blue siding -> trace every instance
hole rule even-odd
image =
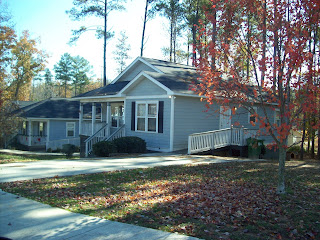
[[[260,125],[258,121],[254,127],[249,121],[249,114],[247,110],[243,108],[239,108],[238,110],[237,108],[236,114],[232,116],[232,124],[235,124],[236,126],[239,125],[234,123],[239,123],[240,125],[238,126],[243,126],[244,128],[253,129],[259,130],[259,127]],[[266,135],[265,134],[257,137],[259,139],[265,140],[265,143],[268,144],[272,142],[274,140],[273,139],[270,134]],[[274,112],[271,108],[267,108],[266,111],[269,118],[272,124],[274,123]],[[262,108],[257,106],[257,114],[262,117],[264,117],[265,116],[264,112]]]
[[[142,76],[143,79],[127,93],[127,96],[138,96],[155,95],[166,95],[167,93],[166,91],[161,88],[151,81]]]
[[[126,100],[125,103],[125,118],[126,124],[125,129],[127,137],[128,136],[136,136],[141,138],[145,140],[147,144],[147,148],[160,151],[169,151],[170,149],[170,100],[169,98],[157,99],[151,99],[145,98],[147,99],[139,99],[135,100],[135,99]],[[141,101],[149,101],[164,101],[164,110],[163,133],[158,133],[142,132],[132,131],[131,128],[131,115],[132,111],[131,106],[132,106],[132,102]]]
[[[67,137],[66,132],[66,122],[75,122],[75,135],[74,137],[79,137],[79,121],[77,120],[67,120],[69,121],[61,120],[50,120],[50,127],[49,132],[50,130],[49,139],[50,141],[63,139],[72,138],[74,138],[72,137]]]
[[[208,112],[206,111],[207,109],[205,105],[206,102],[201,102],[200,98],[194,97],[176,97],[175,101],[174,132],[174,150],[182,149],[186,149],[188,146],[188,137],[190,134],[208,131],[217,130],[219,127],[219,114],[214,111],[219,107],[216,105],[212,105]]]

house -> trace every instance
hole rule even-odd
[[[237,121],[243,129],[247,129],[247,137],[258,129],[249,124],[254,120],[251,113],[242,109],[237,109],[237,114],[231,118],[231,108],[222,114],[223,107],[213,103],[209,110],[205,107],[205,102],[201,101],[201,96],[190,90],[190,86],[197,80],[197,73],[194,67],[160,60],[138,57],[119,75],[108,85],[80,95],[73,99],[80,100],[79,134],[84,140],[83,147],[88,155],[92,150],[92,145],[102,140],[109,140],[122,136],[136,136],[145,140],[148,149],[157,151],[170,152],[188,148],[188,142],[196,140],[189,140],[192,135],[226,128],[230,132],[224,132],[224,135],[230,136],[231,126]],[[83,105],[90,103],[92,110],[91,123],[84,121]],[[243,144],[244,135],[238,131],[233,136],[241,134],[241,144]],[[100,119],[97,118],[97,109],[100,109]],[[256,111],[262,114],[262,110],[257,107]],[[269,114],[275,119],[274,111]],[[223,135],[216,138],[224,139]],[[268,135],[263,138],[267,141]],[[202,139],[201,141],[210,141]]]
[[[62,148],[62,145],[69,143],[80,147],[79,132],[79,102],[71,99],[47,99],[21,108],[15,112],[16,116],[22,118],[22,122],[18,131],[17,139],[20,144],[27,146],[29,150],[36,149],[48,150],[50,147],[53,151],[58,148]]]

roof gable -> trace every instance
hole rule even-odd
[[[134,79],[140,72],[145,71],[155,72],[162,73],[161,70],[160,70],[151,64],[143,58],[142,57],[138,57],[122,72],[110,83],[113,84],[117,82],[126,81],[130,81]]]

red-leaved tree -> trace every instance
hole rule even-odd
[[[319,53],[319,42],[316,38],[320,25],[319,20],[320,4],[319,0],[223,0],[211,0],[211,8],[207,9],[206,17],[212,24],[212,29],[205,28],[199,29],[202,35],[206,35],[206,41],[200,43],[197,50],[200,56],[197,62],[200,83],[195,86],[195,90],[207,100],[209,104],[217,103],[224,106],[230,105],[245,108],[257,118],[260,131],[272,136],[275,145],[279,150],[279,164],[277,193],[285,193],[285,165],[287,141],[291,129],[298,126],[303,122],[301,117],[305,111],[311,113],[315,116],[319,116],[319,108],[316,101],[319,96],[319,87],[314,80],[319,78],[319,64],[315,60],[315,55]],[[279,112],[278,121],[274,122],[270,115],[270,109]],[[254,106],[258,106],[264,114],[256,114]],[[315,51],[310,51],[310,45],[314,44]]]

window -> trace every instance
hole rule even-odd
[[[248,118],[248,122],[251,123],[256,123],[257,121],[257,119],[255,115],[257,112],[257,107],[251,107],[253,108],[249,109]]]
[[[157,132],[158,130],[158,102],[147,102],[141,103],[137,102],[136,123],[136,130],[138,131],[153,132]]]
[[[278,125],[279,127],[280,125],[280,112],[281,111],[277,110],[273,113],[275,113],[274,119],[274,123]]]
[[[75,123],[73,122],[68,122],[67,121],[66,126],[67,137],[74,137],[75,135]]]
[[[124,123],[124,108],[123,104],[115,103],[116,104],[111,104],[111,126],[114,127],[121,127]]]

